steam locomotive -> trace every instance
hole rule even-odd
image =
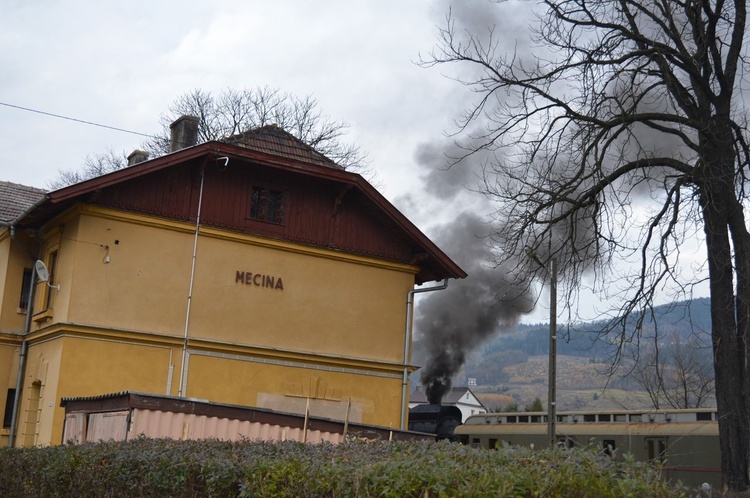
[[[454,406],[431,404],[421,404],[414,407],[409,410],[409,415],[408,430],[413,431],[422,432],[430,434],[435,434],[437,440],[456,440],[455,429],[462,424],[462,414],[459,408]]]

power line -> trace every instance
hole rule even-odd
[[[25,111],[67,120],[108,129],[141,136],[149,138],[159,138],[152,135],[111,126],[75,118],[70,117],[29,108],[2,102],[0,102],[0,105]]]

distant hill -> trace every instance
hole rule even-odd
[[[476,380],[477,386],[495,386],[505,384],[510,381],[509,367],[526,363],[530,357],[548,355],[549,339],[549,324],[535,324],[533,325],[519,325],[515,331],[499,334],[490,341],[481,346],[469,356],[460,378],[455,379],[456,385],[464,385],[470,377]],[[697,337],[710,344],[711,323],[710,318],[710,298],[700,298],[689,301],[679,302],[656,307],[652,316],[646,317],[641,330],[641,337],[651,338],[658,331],[659,337],[671,341],[679,340],[684,341]],[[585,358],[591,363],[599,363],[606,364],[615,350],[613,337],[602,334],[608,324],[605,320],[571,325],[563,325],[558,328],[557,355]],[[626,326],[626,334],[634,333],[636,317],[632,317]]]

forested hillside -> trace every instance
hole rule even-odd
[[[642,335],[651,336],[657,329],[659,336],[686,340],[695,335],[710,336],[710,299],[700,298],[689,302],[687,301],[656,307],[653,316],[646,316],[642,330]],[[518,325],[515,331],[507,333],[499,333],[475,352],[474,361],[480,363],[510,362],[508,365],[522,361],[523,356],[533,356],[547,354],[549,345],[549,323],[531,325],[525,324]],[[593,322],[558,326],[557,354],[598,359],[606,359],[612,352],[612,342],[608,336],[603,336],[602,332],[606,327],[607,321]]]
[[[498,334],[470,355],[459,378],[454,379],[456,385],[466,385],[472,378],[476,383],[475,391],[501,394],[492,409],[511,401],[523,407],[537,397],[546,399],[546,366],[549,343],[549,324],[520,325],[513,331]],[[558,360],[558,389],[577,391],[572,397],[574,405],[580,404],[579,397],[597,400],[597,392],[581,395],[583,390],[622,390],[635,396],[640,388],[625,368],[610,378],[606,373],[615,350],[614,335],[604,335],[608,323],[602,321],[559,326],[557,346]],[[647,345],[656,339],[665,350],[677,343],[695,343],[710,344],[710,302],[707,297],[687,302],[680,302],[655,308],[653,315],[645,317],[640,334],[642,344]],[[625,333],[630,334],[635,332],[635,317],[628,322]],[[710,355],[710,347],[704,352]]]

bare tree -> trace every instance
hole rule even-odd
[[[662,400],[661,390],[664,364],[660,359],[658,346],[657,348],[647,351],[640,355],[639,361],[633,367],[629,372],[629,377],[633,379],[647,394],[653,406],[657,410],[661,408]]]
[[[494,241],[498,264],[521,258],[517,279],[546,278],[545,269],[554,258],[560,264],[564,295],[574,306],[585,275],[595,281],[593,290],[608,298],[622,298],[609,329],[618,333],[618,345],[638,344],[640,327],[626,327],[627,319],[643,322],[661,289],[668,288],[675,299],[689,298],[695,285],[706,272],[711,296],[712,342],[724,482],[732,490],[746,490],[750,485],[750,267],[750,239],[745,218],[746,184],[750,153],[741,89],[747,64],[745,57],[746,5],[745,0],[548,0],[526,6],[537,14],[529,32],[532,44],[503,45],[506,31],[457,29],[455,16],[449,15],[437,46],[422,62],[424,66],[459,64],[460,81],[476,93],[476,99],[460,120],[456,139],[466,145],[463,156],[455,158],[453,167],[461,167],[460,160],[479,151],[492,152],[495,158],[484,167],[483,193],[496,202]],[[701,267],[692,265],[681,251],[693,239],[704,239],[707,256]],[[519,2],[498,2],[495,9],[519,9]],[[504,18],[515,18],[518,11],[505,10]],[[621,358],[622,346],[613,359]]]
[[[127,166],[127,161],[125,153],[119,154],[115,153],[111,148],[105,152],[100,154],[90,155],[85,158],[83,166],[80,170],[66,169],[68,170],[59,170],[57,177],[49,182],[47,186],[52,190],[57,189],[108,173],[121,169]]]
[[[677,408],[704,407],[713,391],[714,376],[710,353],[706,356],[707,346],[694,342],[685,343],[678,342],[673,345],[670,361],[671,367],[669,373],[668,384],[665,385],[664,394],[670,406]]]
[[[357,146],[345,143],[343,139],[349,126],[346,122],[332,120],[319,109],[318,103],[311,95],[303,98],[268,87],[240,90],[226,89],[217,94],[197,89],[178,97],[161,117],[162,131],[140,145],[153,158],[169,153],[170,124],[183,115],[200,117],[198,143],[214,140],[221,140],[248,130],[268,125],[277,125],[346,169],[367,173],[366,156]],[[125,154],[118,155],[110,151],[102,154],[87,157],[81,171],[63,170],[48,185],[52,190],[128,166]]]
[[[638,360],[632,370],[631,377],[646,391],[655,409],[659,409],[664,405],[678,409],[705,407],[713,394],[714,375],[710,347],[696,338],[684,342],[678,337],[660,338],[654,335],[654,342],[650,346],[642,345]]]

